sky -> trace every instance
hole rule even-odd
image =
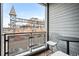
[[[19,18],[28,19],[33,17],[41,19],[45,19],[45,7],[39,4],[33,3],[4,3],[3,6],[3,27],[8,27],[8,25],[10,22],[10,18],[9,13],[12,7],[13,6],[14,6],[16,13],[17,16],[15,17]]]

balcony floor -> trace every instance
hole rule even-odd
[[[34,56],[47,56],[52,52],[50,50],[47,50],[43,51],[37,54],[33,55]]]

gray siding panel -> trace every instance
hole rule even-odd
[[[50,35],[53,33],[57,33],[61,35],[73,37],[79,37],[79,4],[59,4],[51,3],[53,4],[49,4],[49,36],[51,39]],[[79,53],[79,43],[70,43],[70,51],[71,55],[76,55],[76,53]],[[61,47],[62,47],[62,49],[60,50],[64,50],[65,53],[66,49],[66,44],[63,42],[62,43],[58,45]],[[54,39],[53,36],[52,39]],[[63,45],[65,46],[61,46],[61,45]],[[65,47],[64,49],[63,47]]]

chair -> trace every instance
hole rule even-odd
[[[49,45],[51,51],[50,55],[52,53],[54,53],[54,48],[55,46],[57,50],[58,39],[57,41],[58,34],[56,33],[52,33],[50,37],[49,41],[47,41],[48,46]],[[54,38],[54,39],[53,40],[53,38]]]
[[[55,36],[55,40],[54,38],[53,41],[50,39],[50,41],[47,41],[47,44],[51,47],[53,48],[49,50],[53,51],[50,53],[52,53],[51,56],[69,56],[67,54],[61,51],[57,51],[55,52],[52,50],[55,46],[57,50],[59,48],[57,46],[59,42],[59,39],[58,41],[59,35],[57,33],[53,33],[51,37],[52,38],[53,36],[53,39]],[[48,55],[49,55],[49,54],[48,53]]]
[[[53,48],[51,47],[55,47],[57,44],[57,43],[52,41],[48,41],[47,43],[51,48],[50,49],[53,53]]]

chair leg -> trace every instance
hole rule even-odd
[[[51,47],[50,50],[51,51],[47,56],[51,55],[50,54],[54,53],[54,47]],[[56,47],[56,52],[58,49],[57,44],[55,47]]]
[[[47,55],[48,56],[54,52],[52,46],[50,49],[51,53],[50,51]]]
[[[57,51],[57,47],[56,45],[53,49],[53,53]]]

